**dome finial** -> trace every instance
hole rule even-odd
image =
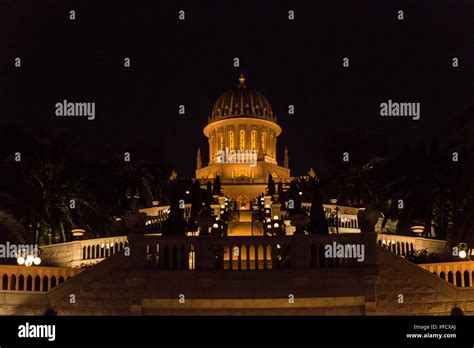
[[[245,82],[245,78],[243,74],[244,73],[241,73],[239,79],[239,87],[244,87],[244,88],[246,87]]]

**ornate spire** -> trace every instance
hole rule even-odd
[[[201,156],[200,149],[198,146],[197,152],[196,163],[197,169],[201,169],[202,165]]]
[[[239,78],[239,88],[244,88],[246,87],[245,82],[246,79],[245,78],[243,74],[241,73],[240,77]]]

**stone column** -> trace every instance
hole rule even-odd
[[[209,162],[211,163],[215,155],[215,142],[216,138],[215,133],[216,135],[215,129],[211,131],[209,135]]]
[[[224,141],[224,146],[223,151],[225,151],[226,147],[229,147],[229,136],[228,132],[229,130],[227,126],[225,126],[223,127]]]
[[[250,143],[251,137],[251,127],[248,123],[245,129],[246,137],[245,149],[248,150],[250,150],[251,142]]]
[[[239,125],[237,124],[235,124],[233,128],[234,132],[234,150],[239,150],[240,148],[240,134]]]

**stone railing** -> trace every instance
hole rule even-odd
[[[155,218],[159,221],[162,221],[167,219],[170,211],[170,207],[171,206],[168,205],[164,206],[156,206],[148,208],[145,208],[139,209],[139,212],[148,214],[147,215],[147,216]],[[190,216],[191,212],[191,208],[192,204],[188,203],[184,205],[183,214],[186,218],[186,216]]]
[[[80,271],[79,269],[54,267],[34,266],[29,267],[16,265],[0,265],[1,286],[1,290],[6,291],[27,291],[44,292],[54,288],[72,277]]]
[[[375,265],[376,261],[376,234],[345,234],[343,235],[322,235],[282,236],[270,237],[266,236],[240,237],[192,237],[131,236],[131,255],[137,267],[147,265],[153,268],[165,270],[256,270],[297,269],[306,269],[332,267],[351,267]],[[326,245],[332,248],[337,245],[361,246],[362,253],[359,262],[356,257],[326,257]],[[357,249],[351,249],[353,253]]]
[[[415,251],[422,250],[426,249],[428,253],[433,253],[439,255],[443,255],[450,251],[446,249],[446,241],[440,240],[398,235],[386,234],[378,234],[377,241],[378,245],[382,246],[396,254],[406,257],[414,255]]]
[[[458,287],[468,287],[472,288],[474,281],[474,261],[462,261],[458,262],[433,263],[425,264],[419,264],[417,265]]]
[[[323,204],[323,208],[325,213],[325,217],[328,223],[330,233],[359,233],[360,229],[358,223],[357,212],[359,208],[340,206],[333,204]],[[301,205],[302,209],[309,214],[311,207],[312,203],[302,202]],[[336,207],[340,208],[337,214],[337,229],[336,226]],[[288,214],[284,218],[289,219]]]
[[[91,265],[101,261],[110,256],[119,252],[128,246],[127,236],[116,236],[114,237],[108,237],[84,240],[80,240],[64,243],[41,246],[41,254],[42,264],[51,266],[68,267],[72,268]]]
[[[140,209],[139,212],[147,214],[145,226],[145,230],[150,233],[156,232],[157,231],[161,231],[163,222],[167,220],[170,210],[170,206],[169,205],[165,206],[158,206],[147,208]],[[184,205],[183,215],[186,221],[191,214],[191,207],[192,205],[188,203]]]

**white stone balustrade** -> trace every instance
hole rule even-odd
[[[27,267],[23,265],[0,265],[1,289],[3,291],[27,291],[44,292],[56,287],[57,286],[72,277],[80,271],[80,269],[67,268],[63,267],[53,267],[35,266]]]
[[[41,254],[42,264],[63,267],[69,267],[73,268],[95,264],[116,253],[128,246],[127,236],[115,236],[113,237],[108,237],[84,240],[81,240],[58,244],[46,245],[40,247],[42,252]]]
[[[378,245],[382,246],[396,254],[406,257],[414,255],[415,251],[420,250],[426,249],[428,253],[433,253],[439,255],[444,255],[450,251],[446,247],[446,241],[440,240],[398,235],[386,234],[378,234]]]
[[[436,275],[445,280],[458,287],[468,287],[472,288],[474,281],[474,261],[461,261],[457,262],[434,263],[424,264],[419,264],[419,266]]]

